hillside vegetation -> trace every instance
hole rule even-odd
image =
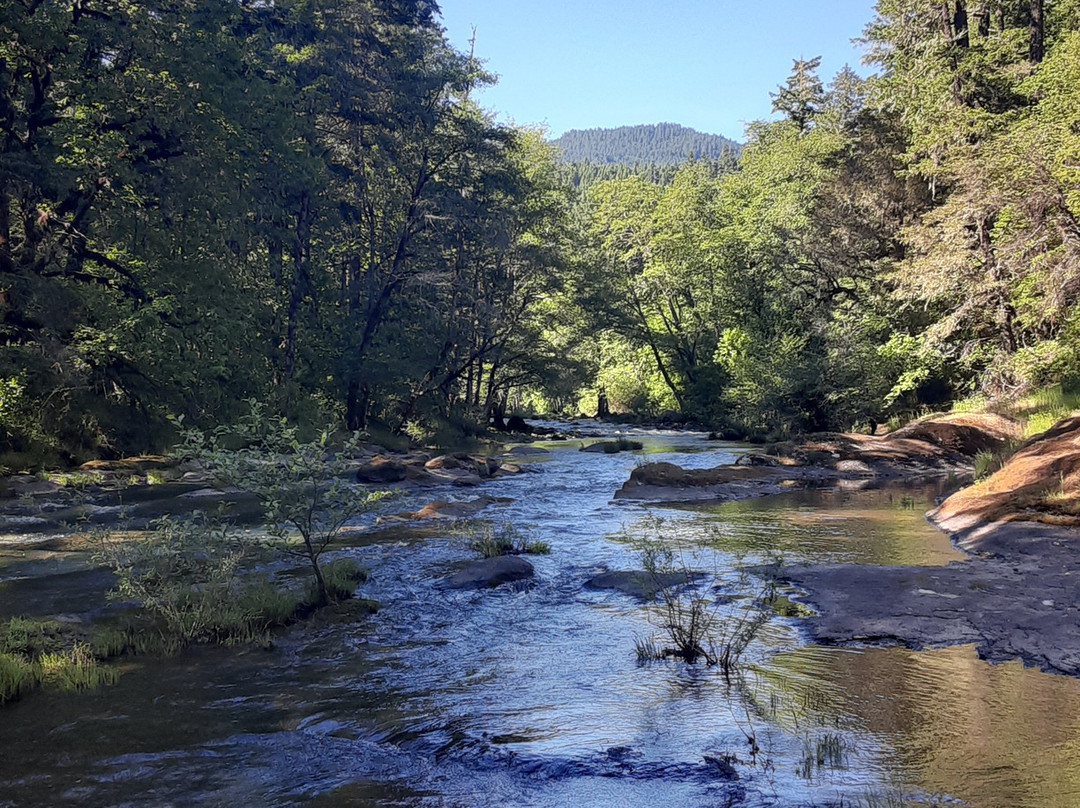
[[[718,160],[727,156],[737,156],[741,147],[738,143],[723,136],[703,133],[674,123],[656,124],[568,131],[551,142],[558,148],[562,161],[573,163],[583,162],[616,165],[654,164],[661,165],[677,165],[689,159]]]
[[[0,433],[0,464],[30,469],[161,448],[175,439],[174,423],[206,428],[237,421],[253,398],[295,424],[335,423],[400,441],[447,442],[502,424],[510,412],[594,413],[698,420],[728,437],[782,437],[811,431],[866,429],[965,399],[1004,400],[1054,385],[1067,397],[1080,389],[1080,1],[1004,0],[928,4],[920,0],[879,0],[864,36],[875,75],[820,77],[818,59],[800,59],[773,95],[774,120],[751,123],[737,160],[732,142],[669,124],[564,135],[561,153],[537,131],[500,124],[472,100],[492,76],[448,43],[431,0],[129,3],[99,1],[0,4]]]

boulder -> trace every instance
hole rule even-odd
[[[48,480],[44,480],[32,475],[23,474],[5,478],[0,485],[0,496],[6,497],[39,496],[51,495],[63,490],[63,486]]]
[[[518,556],[507,555],[484,559],[467,563],[464,567],[446,579],[446,586],[453,589],[480,589],[491,588],[504,584],[533,578],[535,572],[532,564]]]
[[[79,470],[87,472],[144,472],[169,468],[176,465],[175,461],[162,456],[148,456],[131,457],[118,460],[92,460],[81,465]]]
[[[645,571],[608,571],[595,576],[586,581],[585,588],[597,590],[615,590],[642,600],[651,600],[660,590],[692,582],[702,577],[705,573],[691,572],[649,573]]]
[[[755,453],[747,453],[737,458],[734,465],[746,467],[772,467],[780,465],[779,459],[775,457],[763,454]]]
[[[399,482],[405,480],[408,475],[408,467],[399,460],[380,455],[375,457],[369,462],[359,467],[356,472],[356,480],[361,483],[368,483],[381,484]]]
[[[471,474],[464,474],[454,478],[452,485],[466,487],[474,487],[482,484],[483,480],[479,475]]]
[[[497,459],[480,456],[470,455],[466,453],[452,453],[433,458],[425,463],[424,467],[429,470],[461,470],[480,477],[488,477],[498,471],[500,463]]]
[[[847,459],[849,460],[840,460],[836,462],[835,468],[838,472],[850,474],[856,474],[868,476],[872,476],[876,473],[868,464],[860,460]]]

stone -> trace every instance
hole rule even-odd
[[[594,576],[585,582],[585,588],[596,590],[614,590],[644,600],[650,600],[661,590],[674,586],[689,583],[704,576],[703,572],[682,572],[660,573],[651,574],[646,571],[628,571],[610,571]]]
[[[549,450],[541,447],[529,445],[521,445],[513,447],[506,452],[507,455],[516,456],[544,455],[550,453]]]
[[[536,574],[532,564],[518,556],[500,556],[467,563],[464,567],[446,579],[446,586],[453,589],[479,589],[492,588],[504,584],[530,579]]]
[[[464,487],[474,487],[482,484],[483,480],[479,475],[471,474],[465,474],[455,478],[452,485]]]
[[[404,481],[408,475],[408,467],[401,461],[379,455],[356,470],[356,480],[361,483],[383,484]]]

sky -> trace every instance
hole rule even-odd
[[[742,141],[745,123],[771,117],[771,93],[787,79],[794,59],[822,56],[820,75],[827,82],[846,62],[865,76],[871,69],[861,66],[862,48],[852,43],[873,16],[873,0],[532,0],[439,0],[449,40],[464,52],[476,27],[475,53],[500,80],[476,96],[482,106],[497,113],[501,120],[522,125],[544,125],[552,138],[567,130],[668,122]]]

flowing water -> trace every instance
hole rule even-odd
[[[742,673],[728,681],[714,668],[669,660],[639,663],[634,642],[657,634],[656,610],[627,595],[582,586],[599,571],[639,568],[641,541],[661,536],[683,565],[708,572],[699,592],[735,615],[762,592],[761,568],[774,560],[922,564],[963,563],[962,558],[922,517],[938,490],[802,491],[752,502],[664,509],[611,501],[641,457],[699,467],[733,462],[740,448],[705,442],[700,434],[641,431],[644,452],[616,455],[579,453],[575,441],[550,445],[552,452],[529,463],[539,472],[494,480],[481,493],[514,499],[482,514],[550,544],[551,555],[531,557],[537,573],[534,583],[480,592],[447,590],[438,582],[453,563],[475,557],[461,535],[384,531],[343,550],[373,572],[362,593],[384,604],[377,616],[352,620],[325,614],[281,633],[272,649],[200,647],[174,659],[129,661],[118,685],[87,694],[42,693],[0,709],[0,806],[620,806],[842,806],[967,805],[983,808],[1076,808],[1080,797],[1080,682],[1024,669],[1017,664],[987,666],[969,646],[934,650],[822,648],[807,644],[794,619],[775,618],[748,648]],[[431,489],[392,504],[395,511],[462,494],[461,489]]]

